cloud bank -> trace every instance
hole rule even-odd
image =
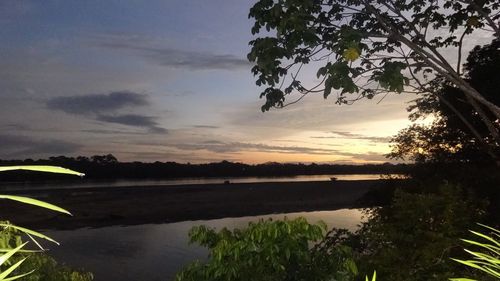
[[[331,131],[331,133],[335,135],[331,136],[313,136],[310,138],[321,139],[350,139],[361,140],[365,140],[377,143],[386,143],[390,141],[390,137],[384,137],[370,136],[342,131]]]
[[[104,113],[106,112],[113,111],[127,107],[134,106],[144,106],[149,104],[145,95],[127,91],[117,91],[106,94],[94,94],[79,96],[56,97],[52,98],[47,101],[47,107],[50,109],[60,110],[67,113],[74,114]]]
[[[80,96],[76,96],[56,97],[48,100],[46,104],[49,109],[59,110],[69,114],[81,115],[103,122],[124,125],[134,127],[146,128],[153,133],[167,133],[168,131],[160,126],[156,121],[157,117],[153,116],[138,114],[121,113],[122,109],[146,106],[150,104],[146,95],[128,91],[116,91],[105,94],[92,94]]]
[[[229,54],[215,54],[208,52],[192,51],[166,47],[162,46],[148,38],[143,38],[136,36],[124,36],[105,34],[106,35],[94,36],[93,41],[93,45],[114,50],[122,50],[130,52],[152,63],[167,67],[178,68],[184,68],[192,70],[203,70],[216,69],[221,70],[250,69],[251,65],[246,58],[236,56]]]
[[[187,150],[204,150],[216,153],[238,153],[246,151],[254,151],[262,152],[283,153],[302,154],[325,155],[330,155],[339,154],[339,151],[334,149],[328,149],[299,146],[288,146],[270,145],[257,143],[235,142],[225,142],[213,140],[211,141],[207,141],[200,143],[189,144],[185,143],[181,144],[173,144],[172,146],[178,149]]]
[[[157,133],[167,133],[167,130],[158,126],[158,122],[154,121],[155,117],[147,116],[132,114],[128,114],[124,115],[98,115],[97,120],[99,121],[118,124],[139,127],[143,127],[148,129],[152,132]]]
[[[77,152],[82,147],[80,144],[64,141],[49,139],[35,139],[35,138],[18,135],[10,135],[4,134],[0,136],[0,155],[2,158],[31,157],[34,155],[51,155],[69,154]]]

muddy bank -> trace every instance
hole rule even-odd
[[[29,196],[50,202],[72,211],[73,217],[61,215],[34,207],[6,201],[2,201],[0,208],[3,218],[7,218],[15,224],[37,228],[52,229],[74,229],[84,227],[98,227],[114,225],[132,225],[154,223],[164,223],[191,220],[209,219],[304,211],[331,210],[344,208],[363,207],[358,200],[381,181],[375,180],[360,180],[356,181],[286,182],[193,185],[171,186],[145,186],[98,188],[62,189],[10,192],[10,194]]]

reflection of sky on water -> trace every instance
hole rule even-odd
[[[219,229],[223,227],[234,228],[245,227],[249,222],[262,218],[282,219],[286,216],[291,219],[302,216],[312,223],[323,220],[328,226],[342,228],[355,229],[362,219],[362,212],[357,209],[341,209],[343,210],[294,213],[252,217],[230,218],[202,221],[189,221],[166,224],[154,224],[122,227],[118,226],[93,229],[81,229],[74,231],[47,231],[46,233],[61,242],[62,246],[52,248],[51,253],[57,260],[73,267],[82,267],[94,273],[96,281],[113,280],[129,281],[136,280],[173,280],[174,275],[186,264],[196,259],[204,259],[207,254],[205,249],[192,245],[188,245],[188,231],[192,226],[204,224]]]
[[[12,190],[21,189],[25,190],[42,189],[70,188],[117,187],[121,187],[130,186],[134,187],[141,186],[157,186],[180,185],[207,184],[220,184],[227,180],[233,183],[252,183],[275,182],[289,182],[312,181],[329,181],[331,177],[335,177],[339,180],[377,180],[381,178],[382,174],[354,174],[338,175],[333,174],[329,175],[304,175],[280,177],[228,177],[206,178],[190,178],[180,179],[158,180],[135,180],[95,181],[83,179],[80,181],[53,183],[14,183],[0,184],[1,190]]]

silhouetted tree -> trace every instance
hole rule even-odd
[[[91,157],[92,162],[102,164],[117,163],[118,161],[116,157],[111,154],[106,154],[108,155],[95,155]]]
[[[483,162],[487,159],[500,161],[500,144],[480,119],[480,114],[487,114],[489,118],[495,118],[485,111],[479,112],[467,102],[467,98],[461,90],[441,78],[437,78],[432,84],[431,92],[424,95],[416,100],[408,109],[413,112],[410,116],[412,120],[429,116],[435,116],[435,121],[428,125],[414,124],[403,130],[393,138],[393,149],[389,157],[394,158],[406,158],[421,162]],[[494,40],[491,44],[474,48],[470,54],[464,67],[465,72],[464,79],[471,85],[480,90],[483,95],[495,104],[500,105],[500,96],[497,91],[500,87],[500,40]],[[498,121],[492,124],[498,133],[500,126]]]
[[[500,135],[495,123],[500,117],[500,107],[482,92],[483,88],[470,83],[461,73],[462,46],[468,35],[478,31],[488,32],[491,37],[500,38],[500,2],[496,0],[459,0],[430,1],[412,0],[408,1],[390,0],[379,1],[359,0],[308,0],[304,1],[288,0],[260,0],[250,10],[249,17],[255,18],[252,34],[262,33],[260,37],[250,42],[252,48],[247,58],[256,64],[251,70],[257,78],[256,85],[267,86],[261,94],[266,100],[261,110],[266,111],[273,107],[285,107],[285,97],[296,92],[299,97],[287,104],[294,103],[310,93],[323,93],[325,98],[337,90],[337,104],[349,104],[364,97],[372,98],[376,95],[390,92],[401,93],[405,92],[420,93],[429,92],[429,83],[438,76],[463,93],[464,101],[478,113],[478,119],[496,141],[500,143]],[[313,85],[302,83],[306,75],[304,66],[311,63],[316,69],[319,82]],[[452,57],[443,55],[443,50],[458,52]]]

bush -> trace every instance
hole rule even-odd
[[[282,221],[262,220],[257,223],[249,223],[248,228],[231,230],[224,229],[217,232],[204,226],[195,227],[190,232],[190,240],[210,249],[209,259],[205,262],[197,261],[188,266],[176,276],[176,281],[223,280],[227,281],[234,280],[258,280],[262,281],[297,280],[351,280],[357,273],[357,269],[351,257],[351,251],[347,246],[341,246],[330,249],[327,255],[312,248],[313,244],[323,238],[326,228],[324,224],[310,225],[303,217],[293,220],[286,220]]]
[[[357,262],[363,275],[369,275],[375,268],[383,280],[406,281],[414,281],[445,280],[454,276],[462,276],[465,271],[457,264],[450,262],[450,257],[459,255],[463,255],[458,239],[465,236],[467,230],[484,216],[487,202],[471,199],[471,194],[466,194],[459,186],[443,185],[434,193],[412,193],[401,190],[396,191],[391,205],[387,207],[368,210],[369,219],[355,235],[346,241],[356,249]]]

